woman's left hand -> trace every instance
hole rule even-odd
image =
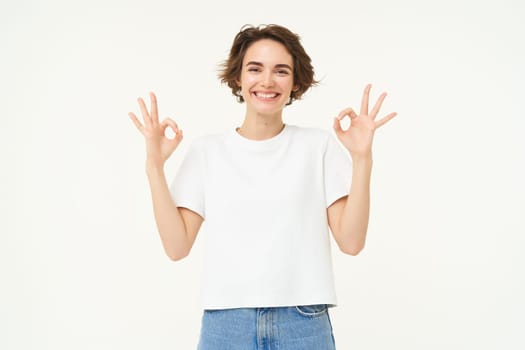
[[[351,107],[344,110],[335,118],[333,127],[338,138],[345,147],[350,152],[352,159],[363,157],[371,157],[372,142],[375,130],[386,123],[398,114],[392,113],[377,121],[375,119],[378,114],[383,101],[387,94],[383,92],[371,111],[368,111],[369,101],[369,96],[372,84],[368,84],[365,88],[363,95],[360,112],[358,116]],[[340,122],[346,116],[350,117],[350,127],[346,130],[342,130]]]

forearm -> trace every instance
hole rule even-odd
[[[146,170],[150,186],[154,213],[157,228],[160,235],[163,246],[166,253],[171,259],[176,260],[180,259],[186,256],[189,250],[185,225],[182,217],[170,193],[163,169],[160,167],[147,165]]]
[[[354,159],[352,163],[353,170],[352,175],[352,181],[349,194],[342,213],[340,221],[340,230],[343,241],[342,243],[346,251],[356,254],[363,249],[365,243],[367,230],[369,221],[370,199],[370,184],[372,165],[372,157],[370,156]]]

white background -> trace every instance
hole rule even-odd
[[[143,139],[127,115],[128,111],[140,112],[135,98],[157,92],[161,116],[176,119],[186,138],[165,166],[170,182],[191,140],[197,136],[233,128],[241,123],[245,109],[216,78],[217,64],[225,59],[234,36],[243,24],[279,23],[300,34],[322,83],[284,111],[286,123],[331,129],[333,117],[344,107],[358,107],[365,83],[373,83],[372,98],[387,90],[382,116],[396,110],[399,115],[375,134],[371,221],[365,250],[355,258],[333,249],[339,307],[330,310],[338,349],[523,349],[525,317],[524,199],[523,106],[525,10],[521,1],[349,1],[336,5],[329,2],[244,2],[109,1],[19,1],[0,4],[1,193],[0,250],[0,349],[196,349],[200,324],[200,279],[203,237],[199,236],[189,257],[176,263],[165,257],[155,225],[144,164],[145,150]]]

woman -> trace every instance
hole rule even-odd
[[[386,94],[381,95],[373,108],[369,111],[370,84],[365,88],[359,114],[350,108],[343,110],[334,120],[333,128],[345,151],[328,131],[285,124],[282,118],[283,108],[299,98],[315,83],[313,67],[296,34],[281,26],[244,27],[235,38],[228,58],[223,65],[220,78],[246,107],[244,122],[234,130],[197,138],[190,147],[169,188],[163,170],[164,163],[181,142],[183,134],[174,121],[168,118],[159,123],[155,95],[151,93],[151,111],[147,110],[144,101],[138,98],[144,121],[144,126],[133,113],[128,113],[146,141],[147,153],[146,167],[152,194],[155,218],[165,251],[172,260],[179,260],[188,255],[204,220],[206,229],[205,266],[203,282],[203,311],[199,349],[335,349],[335,343],[328,308],[336,305],[328,226],[341,251],[355,256],[364,246],[369,217],[370,180],[372,163],[372,142],[375,130],[397,114],[392,113],[377,121],[376,117]],[[177,134],[173,139],[165,138],[164,131],[169,125]],[[350,127],[344,131],[339,124],[344,117],[350,117]]]

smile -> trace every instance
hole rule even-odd
[[[258,99],[265,100],[273,100],[277,98],[281,94],[275,92],[271,93],[257,92],[253,92],[253,96],[254,94]]]

